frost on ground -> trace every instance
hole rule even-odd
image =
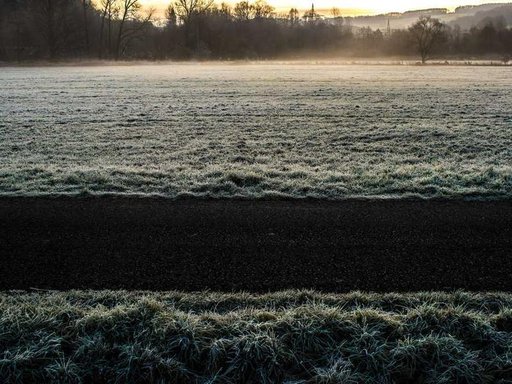
[[[209,292],[193,293],[165,292],[73,291],[44,293],[5,292],[0,294],[0,377],[1,383],[238,383],[285,384],[344,383],[506,384],[512,381],[512,296],[508,294],[430,293],[375,295],[356,292],[344,295],[323,294],[306,291],[293,291],[256,295],[241,293],[224,294]]]
[[[475,67],[360,66],[288,64],[174,64],[166,65],[87,67],[2,68],[0,77],[0,195],[106,194],[137,194],[142,195],[269,198],[282,196],[293,197],[344,198],[360,196],[377,197],[436,197],[503,198],[512,196],[512,76],[509,68]]]

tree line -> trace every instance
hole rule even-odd
[[[241,1],[232,6],[225,3],[218,5],[211,0],[176,0],[169,4],[164,21],[157,21],[153,10],[142,9],[140,0],[0,0],[0,61],[51,60],[76,58],[161,60],[168,59],[264,59],[314,56],[397,57],[419,56],[423,62],[433,57],[464,59],[470,57],[493,56],[508,61],[512,54],[512,30],[501,18],[487,19],[468,30],[444,24],[437,19],[423,16],[409,29],[385,30],[352,27],[349,19],[342,18],[338,9],[333,8],[328,15],[321,16],[312,9],[301,14],[295,7],[284,13],[279,13],[263,0]]]

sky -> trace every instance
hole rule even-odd
[[[453,9],[461,5],[472,5],[488,3],[506,3],[512,0],[490,0],[486,1],[476,0],[398,0],[313,0],[316,9],[329,9],[333,7],[339,8],[342,14],[346,16],[351,15],[376,14],[396,11],[401,12],[411,10],[430,8],[446,8]],[[278,10],[286,10],[294,6],[302,10],[311,8],[311,0],[268,0],[266,1]],[[165,9],[172,0],[141,0],[142,5],[154,7],[159,10]],[[235,3],[240,0],[224,0],[227,3]],[[223,0],[217,0],[216,3],[221,3]]]

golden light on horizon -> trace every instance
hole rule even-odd
[[[375,14],[390,12],[405,12],[403,11],[431,8],[444,8],[453,9],[459,6],[466,5],[475,5],[487,3],[507,3],[511,0],[433,0],[417,0],[413,2],[409,0],[391,0],[384,2],[381,0],[268,0],[266,1],[278,10],[287,9],[293,7],[301,9],[310,9],[312,1],[317,9],[329,9],[333,7],[339,8],[345,16],[352,15]],[[173,0],[141,0],[142,4],[147,7],[153,7],[158,10],[162,10],[170,4]],[[226,3],[235,4],[238,0],[224,0]],[[216,3],[221,3],[223,0],[216,0]]]

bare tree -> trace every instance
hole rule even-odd
[[[90,43],[89,40],[88,19],[88,14],[90,6],[91,6],[90,1],[91,0],[82,0],[83,16],[84,33],[85,47],[86,53],[88,56],[89,52]]]
[[[445,26],[437,19],[430,16],[421,16],[417,22],[409,28],[409,30],[415,42],[423,64],[428,60],[435,45],[442,41],[444,34]]]
[[[1,0],[0,1],[0,7],[2,7],[2,11],[9,11],[4,14],[0,14],[0,61],[3,57],[7,58],[8,54],[8,46],[14,49],[15,57],[16,61],[20,61],[23,48],[21,38],[22,32],[25,22],[26,12],[23,12],[18,2],[12,3],[13,8],[9,9],[7,5],[3,4]]]
[[[177,16],[173,5],[171,4],[167,7],[165,15],[167,22],[167,26],[173,28],[177,25]]]
[[[115,56],[116,60],[119,59],[122,40],[123,40],[124,27],[126,22],[130,17],[134,17],[136,13],[140,9],[141,5],[140,6],[139,0],[121,0],[121,11],[122,15],[119,26],[118,32],[118,36],[116,42]]]
[[[4,30],[7,18],[6,19],[5,15],[7,8],[6,3],[5,5],[4,0],[0,0],[0,12],[1,10],[0,17],[0,60],[2,60],[5,56],[6,58],[6,49],[5,45],[6,45],[4,37]]]
[[[291,8],[288,14],[288,19],[292,25],[294,25],[298,24],[299,20],[299,10],[298,12],[297,8]]]
[[[207,11],[213,6],[214,0],[177,0],[174,4],[175,11],[180,18],[186,24],[190,22],[193,16],[203,13]]]
[[[70,9],[73,4],[71,0],[29,0],[27,10],[28,14],[31,19],[32,27],[36,30],[38,35],[42,38],[46,47],[48,57],[52,59],[56,58],[58,52],[65,44],[66,40],[70,37],[69,33],[74,31],[69,30],[68,19],[70,15]]]
[[[339,27],[341,29],[343,26],[344,20],[341,14],[340,8],[334,7],[332,9],[331,7],[330,13],[332,17],[332,19],[335,25]]]
[[[230,18],[232,15],[232,10],[230,5],[224,2],[222,2],[220,6],[219,13],[224,16],[228,18]]]
[[[174,4],[175,11],[184,24],[185,44],[190,50],[196,50],[200,43],[200,24],[199,16],[204,14],[211,10],[214,4],[214,0],[176,0]]]
[[[254,18],[258,19],[263,18],[267,18],[271,16],[274,10],[274,8],[266,3],[264,0],[258,0],[251,6],[253,12]]]
[[[242,20],[240,21],[249,20],[251,16],[251,7],[248,1],[241,1],[236,4],[234,8],[234,15],[237,20]]]
[[[111,50],[112,21],[118,10],[115,4],[117,0],[101,0],[101,22],[100,26],[99,47],[99,54],[100,60],[103,56],[104,46],[104,35],[105,21],[107,24],[107,51],[110,56]]]
[[[117,41],[116,39],[115,59],[118,60],[121,54],[121,50],[131,38],[132,38],[149,22],[150,22],[154,11],[153,9],[149,10],[145,18],[141,19],[139,14],[141,7],[139,0],[121,0],[121,17],[119,23]],[[126,28],[126,23],[132,20],[136,20],[138,22],[135,28]]]
[[[237,20],[245,21],[251,19],[258,19],[267,18],[271,17],[274,13],[274,8],[268,4],[263,0],[258,0],[252,4],[247,1],[242,1],[236,4],[234,8],[234,15]]]

